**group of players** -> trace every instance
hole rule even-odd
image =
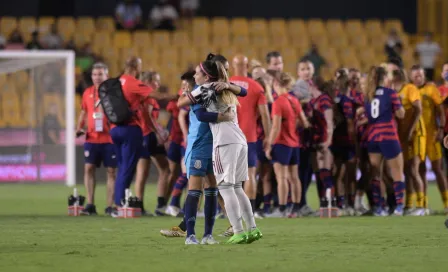
[[[433,83],[426,82],[424,70],[418,66],[411,67],[409,82],[406,72],[396,64],[389,63],[374,67],[365,76],[355,69],[338,69],[330,82],[314,76],[313,63],[303,60],[297,64],[297,81],[283,71],[283,60],[280,52],[269,52],[266,58],[267,67],[256,61],[249,62],[245,56],[237,55],[232,60],[232,75],[229,79],[229,62],[221,55],[210,55],[196,67],[196,71],[184,73],[178,96],[169,102],[167,109],[172,119],[169,138],[157,122],[159,107],[156,99],[163,96],[156,91],[160,85],[160,75],[155,72],[141,72],[141,60],[133,57],[127,61],[121,80],[125,97],[136,112],[133,122],[125,127],[110,127],[99,106],[97,88],[108,76],[107,66],[101,63],[93,65],[92,78],[94,85],[84,92],[77,131],[80,135],[87,122],[85,150],[85,182],[88,203],[82,213],[90,215],[97,213],[94,205],[95,169],[103,163],[108,172],[106,213],[113,216],[134,176],[136,196],[142,201],[151,160],[158,168],[157,206],[155,211],[157,215],[184,216],[180,226],[161,231],[162,235],[172,237],[187,237],[186,244],[197,244],[194,228],[202,192],[204,197],[205,232],[201,244],[215,244],[212,232],[217,210],[228,217],[231,225],[226,234],[233,235],[229,243],[252,242],[262,237],[253,218],[310,216],[316,214],[307,203],[307,192],[314,173],[321,207],[338,207],[341,213],[348,215],[372,213],[377,216],[409,214],[419,216],[428,214],[428,205],[425,160],[429,156],[445,208],[448,212],[448,185],[442,170],[442,137],[447,131],[443,102],[448,93],[448,64],[444,64],[442,75],[446,83],[438,89]],[[180,201],[182,191],[188,185],[188,192],[183,210]],[[370,210],[364,206],[363,196],[367,196]],[[242,229],[241,218],[246,222],[247,232]],[[362,175],[357,179],[358,167]]]

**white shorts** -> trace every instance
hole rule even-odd
[[[248,180],[248,149],[247,145],[237,144],[229,144],[215,147],[213,151],[213,166],[214,172],[216,179],[218,185],[223,182],[233,184],[244,181]]]

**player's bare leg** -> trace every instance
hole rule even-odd
[[[382,193],[381,184],[381,175],[383,156],[379,153],[369,153],[369,158],[371,165],[371,172],[372,178],[371,182],[373,198],[374,206],[374,216],[388,216],[387,212],[383,208],[385,200]]]
[[[111,214],[113,210],[112,209],[113,204],[114,200],[114,191],[116,175],[116,168],[109,168],[111,167],[107,168],[107,186],[106,205],[107,205],[106,210],[106,214]]]
[[[403,172],[403,156],[401,152],[399,155],[392,159],[386,161],[387,168],[389,169],[391,177],[393,180],[393,187],[395,196],[395,200],[397,205],[394,212],[394,215],[403,215],[404,207],[404,202],[403,204],[405,188]]]
[[[431,162],[432,166],[432,169],[436,177],[437,182],[439,191],[440,192],[442,197],[442,201],[444,202],[445,213],[448,213],[448,190],[447,181],[442,169],[442,160],[440,159],[441,160],[436,160]]]
[[[419,211],[416,212],[421,214],[424,210],[425,195],[424,190],[425,185],[419,171],[419,166],[421,162],[419,156],[415,156],[410,162],[409,168],[412,185],[412,189],[413,191],[416,195],[416,206]],[[408,169],[408,167],[405,168]]]
[[[157,202],[156,215],[164,215],[166,207],[167,202],[165,196],[167,194],[167,190],[169,173],[169,168],[168,161],[165,155],[156,155],[150,157],[157,169],[158,174],[157,189]]]
[[[96,184],[95,177],[96,166],[93,164],[85,164],[84,169],[84,183],[87,195],[87,203],[86,207],[82,210],[81,214],[84,215],[96,215],[97,213],[96,208],[94,202],[95,188]]]
[[[280,209],[275,211],[272,213],[267,215],[267,217],[285,217],[286,215],[286,208],[288,193],[289,188],[288,187],[288,166],[281,165],[281,164],[276,162],[273,166],[278,185],[277,189],[278,193],[279,203]]]
[[[146,181],[147,181],[149,175],[150,165],[150,159],[140,158],[137,164],[136,170],[135,187],[135,193],[137,198],[142,201],[142,214],[146,214],[143,203],[144,199]]]
[[[301,187],[301,183],[299,178],[299,174],[298,165],[296,164],[297,165],[292,165],[288,166],[288,180],[290,185],[291,195],[293,203],[293,208],[291,213],[289,216],[290,218],[294,218],[298,216],[299,208],[300,210],[301,192],[302,188]]]

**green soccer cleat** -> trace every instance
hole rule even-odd
[[[248,232],[248,238],[247,243],[249,244],[262,238],[263,236],[263,235],[259,229],[257,228],[254,229]]]
[[[227,244],[246,244],[248,240],[248,237],[246,233],[242,233],[238,234],[234,234],[226,243]]]

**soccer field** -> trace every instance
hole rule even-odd
[[[63,185],[0,185],[0,272],[39,271],[84,271],[148,271],[277,271],[345,271],[406,271],[448,271],[448,232],[443,223],[446,218],[442,216],[390,218],[359,217],[332,219],[309,218],[293,219],[259,219],[258,224],[264,235],[263,239],[249,245],[185,246],[182,238],[165,238],[159,235],[159,229],[176,225],[180,219],[163,217],[134,219],[116,219],[104,216],[75,218],[66,216],[67,206],[66,198],[72,191]],[[97,210],[103,215],[105,187],[99,186],[97,190]],[[432,185],[430,200],[433,209],[441,209],[441,203],[436,187]],[[224,242],[218,234],[224,231],[228,224],[227,220],[216,220],[215,237]],[[203,230],[203,219],[198,219],[197,234],[201,238]],[[153,199],[155,186],[149,186],[147,196]],[[154,207],[154,202],[149,202],[146,207]]]

